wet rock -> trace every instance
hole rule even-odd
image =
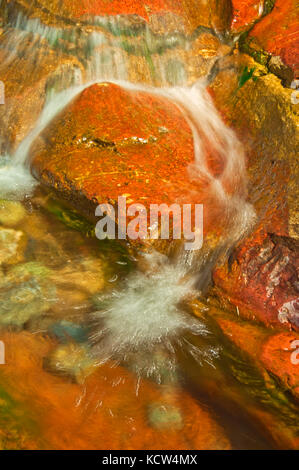
[[[214,0],[207,2],[204,0],[185,0],[181,3],[174,0],[153,0],[149,5],[143,0],[136,0],[128,2],[124,2],[121,0],[115,0],[108,2],[98,2],[97,0],[81,1],[65,0],[62,5],[60,2],[46,2],[46,0],[40,0],[34,7],[34,14],[48,22],[53,23],[64,21],[66,24],[71,23],[93,23],[94,17],[117,16],[132,17],[133,21],[139,23],[141,18],[155,23],[157,21],[156,16],[160,18],[158,21],[166,23],[168,32],[173,23],[173,15],[177,16],[183,20],[185,28],[191,32],[199,26],[210,26],[221,32],[229,27],[231,20],[231,2],[227,0]],[[32,13],[32,4],[27,0],[15,0],[16,5],[24,11]],[[6,0],[2,8],[10,3]]]
[[[26,246],[27,240],[24,232],[6,228],[0,228],[0,264],[16,264],[24,260],[24,253]]]
[[[279,56],[285,64],[289,66],[295,73],[296,76],[298,72],[299,63],[298,48],[294,39],[296,37],[298,25],[296,0],[278,0],[274,1],[264,2],[269,5],[268,10],[269,13],[260,21],[255,26],[250,33],[250,37],[257,41],[261,48],[271,53],[272,55]]]
[[[24,450],[30,448],[36,450],[41,443],[36,428],[35,423],[31,418],[29,410],[25,409],[22,404],[13,399],[11,395],[5,390],[5,384],[2,383],[0,389],[0,450]]]
[[[292,70],[289,66],[287,66],[284,64],[279,56],[272,56],[269,61],[268,66],[269,71],[281,79],[284,86],[290,87],[294,78],[294,74]]]
[[[73,340],[78,343],[82,343],[87,342],[88,338],[88,329],[85,327],[75,323],[64,320],[60,322],[52,324],[50,328],[50,332],[56,336],[61,342],[70,342],[68,341]]]
[[[226,376],[222,368],[218,366],[206,378],[207,372],[203,369],[200,375],[193,373],[189,366],[185,363],[187,375],[191,374],[192,382],[198,389],[208,394],[213,402],[221,401],[232,416],[236,416],[238,424],[244,415],[244,411],[257,426],[257,430],[263,430],[263,433],[277,449],[295,449],[299,446],[297,417],[298,409],[291,396],[290,392],[295,396],[294,390],[290,385],[286,385],[285,374],[286,369],[292,372],[293,384],[298,382],[298,371],[288,365],[292,353],[297,352],[290,345],[298,335],[294,333],[281,333],[289,338],[289,343],[285,341],[284,346],[289,346],[289,353],[282,350],[282,342],[275,340],[280,336],[270,331],[262,325],[242,320],[238,316],[221,309],[214,298],[209,298],[205,306],[205,317],[212,318],[226,338],[220,335],[218,339],[225,346],[221,353],[222,361],[226,362],[226,369],[230,371],[236,382],[231,381],[231,376]],[[271,364],[265,360],[263,351],[269,342],[277,348],[276,368],[273,367],[275,360]],[[202,305],[193,304],[193,313],[202,319]],[[260,445],[261,436],[259,436],[253,448]]]
[[[93,85],[82,92],[50,124],[40,135],[33,144],[30,151],[32,174],[46,187],[54,189],[58,197],[67,201],[69,205],[86,218],[95,226],[98,220],[95,216],[95,209],[98,204],[108,203],[115,207],[120,196],[125,197],[128,205],[134,203],[142,204],[148,211],[150,204],[197,203],[207,204],[204,232],[215,231],[214,240],[218,240],[231,220],[225,219],[224,200],[217,197],[209,179],[197,175],[197,166],[193,174],[190,164],[194,162],[194,148],[193,135],[186,116],[176,104],[166,97],[134,89],[127,89],[111,83],[104,82]],[[212,175],[224,171],[219,156],[208,136],[204,136],[207,162]],[[227,191],[243,191],[243,174],[238,172],[235,177],[240,180],[238,184],[227,182]],[[169,241],[157,240],[162,251],[169,250]],[[218,216],[224,222],[215,226],[215,220]],[[202,96],[199,92],[199,99],[207,99],[206,95]],[[228,152],[236,151],[229,147]]]
[[[214,309],[211,313],[217,322],[224,334],[242,351],[248,354],[252,360],[256,362],[264,375],[266,370],[271,376],[275,377],[280,384],[283,390],[290,392],[294,397],[299,398],[299,370],[297,366],[299,339],[298,334],[286,332],[276,334],[270,333],[264,328],[238,319],[234,320],[223,313],[216,313]],[[271,384],[268,378],[265,376],[265,387],[271,391]]]
[[[42,263],[38,262],[31,261],[14,267],[8,271],[7,276],[7,280],[12,283],[21,282],[25,282],[33,277],[37,279],[46,280],[50,275],[51,271],[45,266]]]
[[[282,333],[271,336],[263,345],[261,356],[261,360],[266,369],[272,374],[277,377],[284,388],[290,391],[299,401],[299,367],[298,369],[299,361],[299,335],[292,333]]]
[[[64,197],[90,217],[97,203],[112,201],[116,202],[119,195],[126,194],[130,202],[142,202],[146,205],[149,198],[153,202],[161,200],[161,183],[165,188],[164,201],[174,201],[182,192],[182,188],[190,185],[186,167],[193,159],[193,143],[191,131],[183,116],[177,108],[165,99],[153,96],[147,93],[130,91],[108,83],[101,83],[93,86],[83,91],[62,114],[57,117],[32,148],[31,152],[33,173],[42,183],[59,191]],[[160,133],[161,125],[168,129],[167,133]]]
[[[232,0],[233,14],[232,23],[232,27],[233,31],[243,31],[249,28],[248,26],[252,25],[254,21],[258,20],[262,13],[262,2],[259,0]]]
[[[0,200],[0,224],[1,224],[7,227],[14,227],[18,225],[23,221],[26,216],[26,211],[24,207],[20,202],[4,200]]]
[[[298,187],[299,167],[297,162],[296,149],[298,114],[297,107],[291,103],[292,90],[285,89],[278,78],[268,72],[266,68],[260,65],[247,56],[240,53],[224,59],[219,66],[210,86],[210,90],[218,108],[226,120],[236,131],[246,150],[248,157],[248,167],[250,182],[249,195],[266,230],[298,238],[298,204],[299,196]]]
[[[217,293],[224,302],[226,297],[236,308],[240,315],[250,319],[255,319],[269,326],[293,329],[299,331],[299,320],[298,297],[299,292],[298,273],[298,241],[289,238],[272,235],[256,237],[244,243],[242,247],[237,250],[230,263],[217,269],[214,273],[214,282],[218,288]]]
[[[82,291],[76,290],[72,287],[73,288],[62,288],[58,286],[56,288],[55,302],[52,303],[51,308],[51,312],[56,320],[58,317],[59,319],[64,318],[72,319],[73,317],[77,318],[78,316],[83,315],[89,312],[91,307],[89,302],[87,293]]]
[[[297,76],[299,61],[295,38],[297,30],[297,23],[296,0],[269,0],[262,2],[255,0],[239,1],[241,0],[233,0],[233,14],[232,29],[240,38],[239,46],[242,51],[250,54],[260,63],[266,64],[272,61],[270,71],[278,75],[282,79],[285,86],[290,86],[293,75]],[[278,57],[283,65],[278,68],[272,62]]]
[[[60,87],[69,86],[76,81],[78,71],[82,70],[82,66],[77,59],[67,56],[59,51],[55,51],[48,46],[43,39],[35,40],[32,33],[28,33],[24,40],[24,33],[10,28],[6,34],[0,37],[0,75],[5,87],[5,105],[0,107],[0,123],[1,131],[0,136],[1,154],[12,153],[25,136],[32,130],[46,102],[46,98],[53,90],[53,77],[60,76]]]

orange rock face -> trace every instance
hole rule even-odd
[[[259,0],[232,0],[233,9],[232,30],[241,30],[245,29],[247,25],[250,25],[253,21],[257,19],[259,15],[259,9],[262,2]]]
[[[175,14],[183,18],[185,24],[191,26],[193,29],[200,25],[214,27],[219,30],[223,30],[228,28],[231,20],[231,7],[230,0],[213,0],[208,2],[205,0],[152,0],[150,3],[143,0],[105,0],[101,1],[95,0],[64,0],[62,10],[64,15],[76,18],[81,18],[85,16],[126,15],[137,15],[147,20],[147,21],[154,15],[169,13]],[[56,14],[61,13],[61,4],[56,1],[51,3],[50,10]],[[44,0],[42,2],[48,7],[48,3]]]
[[[221,428],[188,394],[178,389],[163,390],[154,384],[147,381],[141,381],[139,392],[136,397],[136,377],[122,367],[112,367],[108,364],[99,368],[80,385],[46,372],[43,367],[43,360],[56,343],[45,336],[23,332],[18,334],[12,333],[0,334],[6,346],[6,365],[0,369],[0,383],[13,398],[25,406],[29,404],[31,418],[34,424],[31,429],[39,430],[40,439],[38,444],[40,449],[109,449],[113,450],[134,449],[229,449],[230,445]],[[170,411],[170,425],[158,414],[164,407]]]
[[[45,182],[54,183],[57,188],[67,189],[79,192],[90,201],[94,200],[99,203],[115,200],[125,193],[129,200],[136,202],[150,198],[153,203],[162,199],[166,201],[175,200],[187,186],[188,181],[186,167],[193,159],[193,143],[191,131],[180,111],[173,105],[163,98],[158,98],[146,93],[127,91],[115,85],[104,83],[88,88],[56,119],[47,131],[47,137],[33,147],[33,172]],[[165,180],[165,193],[161,196],[161,183]]]

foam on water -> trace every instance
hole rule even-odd
[[[139,271],[129,277],[122,289],[115,289],[107,295],[98,298],[101,309],[93,314],[94,332],[90,337],[93,347],[93,352],[98,364],[102,364],[108,361],[113,361],[117,363],[125,363],[131,367],[138,376],[154,377],[158,382],[162,381],[163,372],[176,373],[176,352],[178,348],[186,350],[200,363],[204,361],[213,364],[213,359],[218,356],[219,348],[215,347],[206,347],[199,350],[187,340],[186,335],[207,336],[209,332],[205,324],[189,314],[183,312],[180,303],[196,296],[195,283],[195,278],[188,275],[189,265],[185,263],[170,263],[167,257],[155,252],[145,256],[151,269],[145,273]]]

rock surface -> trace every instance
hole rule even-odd
[[[83,68],[75,57],[70,58],[61,52],[54,51],[43,40],[37,48],[33,34],[24,39],[21,32],[9,30],[6,35],[0,36],[0,75],[5,87],[5,104],[0,107],[0,151],[2,155],[13,152],[24,138],[33,128],[46,102],[47,95],[56,87],[70,85],[75,82],[77,73]]]
[[[31,16],[44,18],[49,22],[58,22],[62,21],[75,24],[79,20],[86,22],[94,21],[94,17],[114,16],[119,15],[133,20],[137,26],[142,24],[142,19],[147,21],[154,22],[160,17],[160,21],[171,24],[171,18],[170,13],[182,19],[185,26],[190,32],[200,26],[214,27],[219,31],[223,31],[230,27],[231,17],[231,5],[229,0],[211,0],[209,3],[204,0],[152,0],[149,6],[145,0],[135,0],[128,2],[121,0],[112,0],[108,2],[93,0],[65,0],[62,4],[56,0],[49,2],[45,0],[40,0],[35,2],[32,9],[32,3],[27,0],[14,0],[15,8],[21,8]],[[4,0],[2,8],[9,4],[9,0]]]
[[[287,237],[281,237],[273,235],[261,235],[246,243],[237,251],[230,263],[214,271],[214,283],[222,289],[217,292],[222,299],[227,298],[237,308],[240,315],[251,320],[255,319],[269,326],[290,328],[299,331],[299,298],[298,270],[299,266],[298,251],[298,242]]]
[[[62,114],[56,118],[47,130],[32,147],[31,154],[33,173],[44,183],[68,193],[70,199],[75,195],[99,203],[116,200],[119,195],[126,194],[131,201],[141,202],[140,197],[151,197],[151,201],[161,198],[160,191],[162,178],[166,180],[170,195],[166,194],[162,197],[167,201],[171,200],[171,193],[179,196],[181,187],[186,186],[187,178],[186,168],[193,158],[193,145],[191,131],[180,111],[165,99],[153,96],[147,93],[129,91],[108,83],[99,83],[83,91]]]
[[[299,234],[298,210],[299,188],[297,183],[299,175],[299,168],[295,144],[298,134],[298,108],[293,104],[291,99],[292,91],[284,88],[277,77],[268,73],[268,70],[246,55],[236,53],[235,55],[220,62],[218,70],[210,85],[210,91],[226,122],[235,129],[247,152],[250,188],[249,189],[249,198],[256,208],[258,215],[267,231],[298,238]]]

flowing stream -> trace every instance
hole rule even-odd
[[[195,361],[199,376],[202,369],[201,399],[214,409],[226,431],[230,428],[229,434],[236,448],[257,446],[255,432],[265,447],[272,447],[249,421],[245,411],[240,420],[244,435],[242,439],[232,427],[238,428],[229,406],[223,409],[208,398],[209,373],[216,384],[221,374],[217,375],[221,367],[228,370],[234,360],[229,358],[216,330],[204,317],[200,320],[191,315],[186,306],[205,292],[213,268],[218,260],[229,255],[233,246],[253,228],[255,221],[255,211],[247,201],[247,188],[244,152],[234,133],[224,124],[207,92],[205,79],[201,79],[190,85],[180,67],[174,68],[172,76],[162,56],[158,66],[154,84],[130,83],[127,54],[120,48],[121,38],[104,32],[84,33],[77,29],[62,29],[44,25],[37,19],[28,19],[20,12],[6,30],[2,46],[7,52],[6,60],[0,65],[0,75],[4,67],[18,67],[18,54],[21,49],[30,63],[29,78],[38,65],[40,48],[45,41],[52,47],[57,48],[60,40],[74,44],[80,54],[85,53],[86,66],[84,72],[74,66],[72,79],[62,73],[55,86],[49,89],[43,109],[34,126],[12,154],[1,156],[0,179],[0,195],[2,199],[27,202],[34,199],[38,184],[31,175],[28,157],[31,145],[57,114],[62,110],[81,92],[93,83],[108,81],[134,91],[142,91],[167,98],[179,108],[192,130],[194,145],[194,162],[190,169],[190,178],[207,183],[214,203],[222,207],[223,216],[221,222],[223,229],[216,246],[206,247],[199,253],[180,251],[172,260],[154,251],[138,256],[146,261],[147,269],[141,271],[133,258],[134,270],[121,274],[108,268],[104,291],[93,296],[93,306],[89,305],[85,318],[80,317],[80,328],[90,328],[83,346],[90,350],[90,360],[95,366],[124,367],[133,372],[135,378],[134,397],[140,393],[142,380],[149,379],[163,387],[162,396],[175,395],[185,362]],[[77,256],[69,241],[66,266],[72,264],[73,289],[76,289],[76,262],[80,264],[78,271],[83,278],[87,261]],[[54,227],[39,240],[37,254],[29,253],[28,262],[38,262],[45,236],[51,247],[57,222],[43,212],[36,216],[50,220]],[[208,142],[220,161],[223,169],[220,175],[215,176],[208,166],[203,142]],[[105,258],[105,263],[120,267],[130,263],[120,257],[113,261],[114,246]],[[45,290],[40,297],[52,308],[59,296]],[[71,321],[85,309],[86,299],[72,307]],[[147,29],[143,36],[148,51],[157,47],[150,33]],[[86,391],[83,384],[79,403],[87,409],[91,401],[85,400]],[[110,30],[122,30],[117,18],[109,23]],[[165,413],[166,419],[181,420],[170,409]],[[33,332],[47,331],[48,325],[38,327],[34,323]],[[114,387],[123,381],[121,377],[112,383]],[[59,264],[57,248],[52,248],[57,251],[54,264]],[[60,268],[62,273],[69,275],[67,268]],[[103,25],[104,19],[98,18],[98,24]],[[189,46],[186,41],[183,45],[187,51]],[[240,388],[237,384],[234,389],[240,392]],[[157,75],[161,79],[157,87]],[[68,236],[73,237],[69,228]],[[29,47],[24,46],[27,39]]]

